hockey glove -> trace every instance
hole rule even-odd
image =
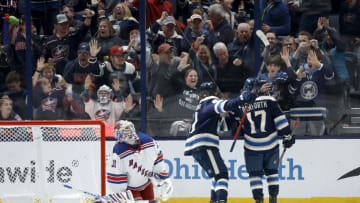
[[[295,142],[295,136],[291,135],[287,135],[283,137],[283,144],[285,148],[290,148]]]
[[[171,178],[168,178],[156,183],[156,186],[158,191],[160,195],[160,197],[163,201],[167,201],[171,196],[173,192],[173,188],[172,183],[170,179]]]
[[[250,103],[254,101],[255,101],[256,97],[256,94],[248,91],[243,92],[240,96],[241,100],[245,101],[246,103]]]

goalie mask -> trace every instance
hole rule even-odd
[[[102,85],[98,90],[97,93],[98,99],[100,104],[106,104],[110,102],[112,93],[112,89],[106,85]]]
[[[115,131],[115,137],[118,141],[127,143],[132,145],[136,143],[137,140],[139,140],[139,138],[137,134],[133,123],[129,121],[125,120],[121,120],[116,123],[114,133]]]

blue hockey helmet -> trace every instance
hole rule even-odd
[[[200,95],[203,96],[208,96],[213,95],[216,91],[217,93],[217,85],[213,82],[203,82],[205,83],[201,83],[199,88],[200,90]]]

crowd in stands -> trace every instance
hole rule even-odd
[[[141,109],[141,102],[146,102],[148,115],[148,133],[153,136],[184,135],[200,99],[200,85],[204,83],[215,82],[219,91],[227,98],[237,97],[244,89],[258,85],[260,90],[271,88],[276,94],[282,109],[292,121],[301,120],[297,135],[326,135],[326,127],[336,121],[340,112],[349,106],[347,102],[351,94],[358,100],[360,61],[360,0],[333,1],[329,0],[260,0],[260,14],[261,28],[270,43],[268,56],[262,44],[260,49],[261,60],[267,64],[259,78],[255,66],[254,0],[148,0],[146,7],[146,77],[147,101],[140,101],[141,80],[140,73],[140,49],[141,51],[139,20],[140,0],[67,0],[63,1],[31,0],[31,29],[33,118],[37,120],[88,119],[101,119],[111,126],[119,119],[132,120],[139,128]],[[25,0],[19,0],[17,9],[11,14],[19,18],[19,24],[10,24],[8,30],[1,30],[9,34],[9,43],[2,43],[0,59],[0,120],[24,120],[28,118],[26,105],[28,96],[26,70],[26,47]]]

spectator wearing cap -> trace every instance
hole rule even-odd
[[[56,73],[60,74],[64,74],[64,68],[67,62],[76,58],[77,48],[81,42],[83,37],[87,34],[89,27],[91,24],[91,18],[86,18],[83,24],[78,31],[69,31],[69,22],[65,14],[59,14],[56,16],[57,22],[55,25],[55,34],[54,34],[48,38],[46,43],[45,58],[50,62],[55,64],[56,69]]]
[[[208,19],[210,20],[211,24],[210,23],[208,24],[209,28],[207,29],[211,30],[215,30],[214,31],[217,38],[215,41],[208,42],[212,45],[208,47],[212,47],[218,42],[222,42],[226,44],[227,45],[233,41],[234,37],[234,33],[230,25],[225,18],[225,13],[221,5],[217,4],[214,4],[209,7]]]
[[[111,86],[114,81],[114,80],[118,80],[121,84],[121,88],[125,85],[121,83],[126,82],[130,89],[132,88],[132,83],[135,79],[137,75],[136,72],[135,66],[125,60],[127,56],[127,52],[125,51],[123,47],[116,45],[111,48],[110,53],[110,62],[108,61],[103,62],[105,63],[100,64],[100,66],[103,70],[104,73],[102,77],[103,81],[103,83],[109,85],[107,86]],[[120,92],[125,96],[129,94],[129,89],[126,89],[126,92]],[[123,81],[122,76],[126,76],[126,80],[127,81]]]
[[[116,32],[108,18],[103,18],[105,19],[101,19],[98,25],[98,32],[96,38],[98,42],[99,47],[101,47],[101,49],[98,55],[98,59],[102,62],[106,61],[109,59],[110,49],[115,45],[121,46],[127,44],[120,37],[116,35]]]
[[[96,57],[100,49],[98,45],[96,40],[92,40],[89,47],[88,43],[84,42],[79,45],[77,53],[78,57],[72,61],[67,64],[65,69],[64,78],[66,82],[72,85],[73,94],[79,94],[83,91],[85,78],[90,74],[95,80],[95,75],[100,75],[99,64]]]
[[[125,3],[118,3],[113,10],[112,14],[109,18],[110,21],[117,33],[119,37],[127,43],[129,42],[129,34],[131,30],[140,28],[139,27],[139,22],[133,17],[129,8]]]
[[[170,44],[164,43],[158,47],[157,53],[159,53],[158,58],[151,63],[147,69],[147,85],[150,96],[154,98],[158,93],[165,99],[176,94],[176,91],[173,84],[172,79],[173,74],[178,71],[177,67],[179,66],[181,58],[174,56],[174,48]]]
[[[291,25],[290,24],[290,16],[288,7],[280,0],[263,0],[261,6],[262,12],[261,19],[263,23],[262,25],[262,29],[265,33],[271,30],[275,32],[278,35],[288,35],[290,32]]]
[[[161,44],[166,43],[170,44],[174,49],[174,51],[175,55],[179,56],[183,51],[188,52],[190,45],[184,38],[175,31],[176,23],[175,18],[172,16],[168,16],[166,12],[163,12],[161,18],[158,20],[152,26],[151,24],[150,33],[150,37],[149,39],[153,49],[153,52],[157,52],[158,48]]]
[[[189,4],[185,10],[184,8],[183,17],[184,19],[188,19],[194,14],[194,10],[199,10],[203,11],[203,15],[202,16],[204,21],[206,21],[207,20],[208,6],[209,5],[203,4],[207,2],[203,0],[193,0],[189,1]]]
[[[197,14],[193,14],[187,21],[187,26],[184,33],[184,37],[188,43],[192,44],[198,37],[204,37],[204,39],[203,43],[208,46],[210,46],[209,41],[215,41],[216,39],[215,33],[214,30],[211,30],[207,29],[207,25],[209,24],[204,23],[204,22],[201,15]]]

